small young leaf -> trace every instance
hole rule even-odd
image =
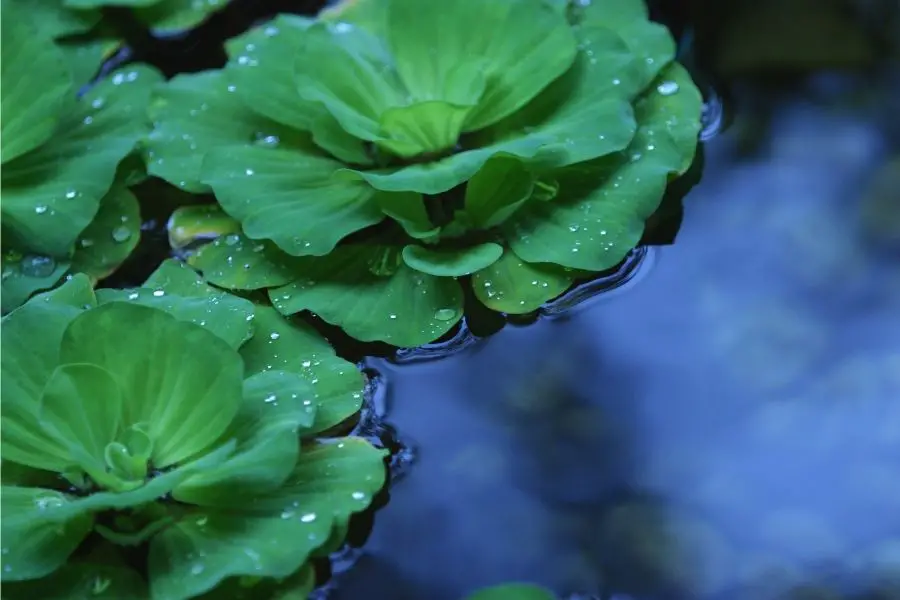
[[[502,223],[520,207],[531,196],[535,183],[533,176],[519,159],[506,156],[496,156],[484,164],[466,185],[465,209],[476,227],[488,229]]]
[[[439,277],[459,277],[471,274],[486,268],[498,260],[503,253],[503,247],[493,242],[488,242],[461,249],[435,249],[414,245],[408,245],[403,248],[402,256],[404,261],[407,265],[420,272]]]
[[[225,430],[239,408],[241,401],[242,364],[239,355],[221,339],[199,326],[183,322],[160,310],[124,302],[112,302],[86,312],[71,322],[63,337],[59,352],[60,362],[86,362],[116,374],[124,393],[123,423],[143,423],[154,442],[153,463],[158,469],[174,465],[207,449]]]

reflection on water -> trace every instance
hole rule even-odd
[[[418,447],[417,464],[394,489],[357,566],[340,577],[333,599],[456,600],[476,588],[508,580],[535,581],[560,592],[595,598],[765,600],[787,598],[900,598],[900,261],[870,239],[860,209],[860,191],[886,154],[879,129],[864,119],[798,103],[782,110],[765,157],[736,159],[729,134],[710,143],[704,180],[689,197],[684,227],[675,246],[659,251],[650,272],[620,293],[601,298],[564,320],[545,319],[527,328],[511,328],[439,362],[373,363],[391,382],[389,420]]]

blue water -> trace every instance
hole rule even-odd
[[[880,589],[882,599],[900,598],[900,247],[900,195],[875,207],[862,194],[873,174],[899,147],[879,123],[883,115],[799,96],[778,105],[766,139],[756,157],[738,153],[740,126],[707,143],[705,178],[687,198],[685,222],[676,244],[647,254],[636,277],[617,291],[600,295],[566,317],[506,330],[440,361],[399,364],[371,360],[386,380],[385,416],[413,445],[416,461],[394,488],[355,567],[336,576],[329,597],[338,600],[456,600],[479,587],[514,579],[537,582],[571,598],[772,600],[784,598],[846,598]]]

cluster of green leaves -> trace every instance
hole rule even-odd
[[[345,539],[350,515],[366,508],[385,481],[384,453],[359,437],[335,437],[340,425],[360,410],[365,379],[355,366],[337,357],[323,338],[266,307],[209,287],[184,264],[167,260],[140,289],[94,291],[86,275],[76,275],[56,290],[38,295],[3,318],[0,363],[2,410],[2,571],[4,597],[71,598],[267,598],[290,591],[304,598],[315,583],[310,559],[333,552]]]
[[[228,289],[266,290],[275,308],[286,315],[309,311],[363,341],[381,340],[397,346],[417,346],[444,335],[462,318],[467,295],[498,312],[527,314],[567,289],[574,281],[615,266],[639,243],[646,219],[658,208],[668,182],[690,167],[696,148],[703,99],[684,69],[674,61],[675,46],[667,29],[650,21],[643,0],[606,0],[587,5],[556,0],[457,0],[424,4],[422,0],[355,0],[315,19],[282,16],[227,43],[228,63],[223,69],[176,76],[151,103],[154,128],[147,145],[148,171],[191,193],[211,194],[236,223],[231,234],[203,247],[191,260],[212,284]]]
[[[151,91],[163,78],[153,68],[137,65],[114,71],[80,97],[77,91],[94,76],[101,62],[102,43],[83,46],[55,44],[49,29],[35,21],[28,5],[4,0],[0,58],[2,62],[2,190],[2,304],[4,313],[21,304],[36,291],[52,287],[68,272],[86,273],[95,280],[106,276],[124,261],[138,243],[141,223],[137,200],[128,188],[144,171],[138,156],[132,153],[151,128],[146,113]]]
[[[53,32],[54,37],[63,35],[82,34],[104,29],[105,24],[102,12],[103,7],[117,7],[130,9],[135,18],[149,28],[154,34],[170,34],[193,28],[202,22],[211,14],[226,7],[230,0],[13,0],[27,6],[36,20]]]

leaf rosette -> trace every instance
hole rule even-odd
[[[0,187],[2,226],[2,307],[4,313],[20,305],[35,292],[53,287],[66,273],[79,272],[99,280],[114,271],[136,247],[140,237],[140,214],[137,200],[128,188],[136,171],[128,159],[151,127],[146,112],[152,88],[163,80],[158,72],[148,66],[134,65],[112,72],[81,95],[78,90],[92,78],[102,62],[102,45],[66,46],[52,42],[53,24],[39,26],[28,11],[30,5],[4,0],[0,60],[2,64],[2,183]]]
[[[315,582],[309,559],[335,551],[345,538],[350,515],[366,508],[385,481],[384,452],[358,437],[335,437],[329,433],[360,410],[365,379],[355,366],[337,357],[323,339],[268,307],[213,289],[182,264],[168,261],[139,289],[93,291],[87,276],[77,275],[53,291],[39,295],[2,319],[2,513],[2,578],[5,596],[50,598],[97,596],[116,598],[268,597],[286,586],[304,597]]]
[[[493,311],[528,313],[567,289],[576,279],[616,266],[640,240],[646,219],[658,208],[668,181],[687,170],[696,150],[703,99],[684,69],[674,61],[674,43],[667,29],[649,21],[643,0],[613,0],[583,6],[548,0],[458,0],[426,4],[420,0],[356,0],[311,19],[283,16],[228,42],[229,61],[224,69],[175,77],[150,107],[156,125],[148,144],[149,171],[190,192],[211,193],[242,230],[230,242],[204,247],[193,261],[213,284],[232,289],[267,289],[274,306],[285,315],[308,310],[360,340],[415,347],[447,333],[464,315],[463,285],[472,285],[475,297]]]

